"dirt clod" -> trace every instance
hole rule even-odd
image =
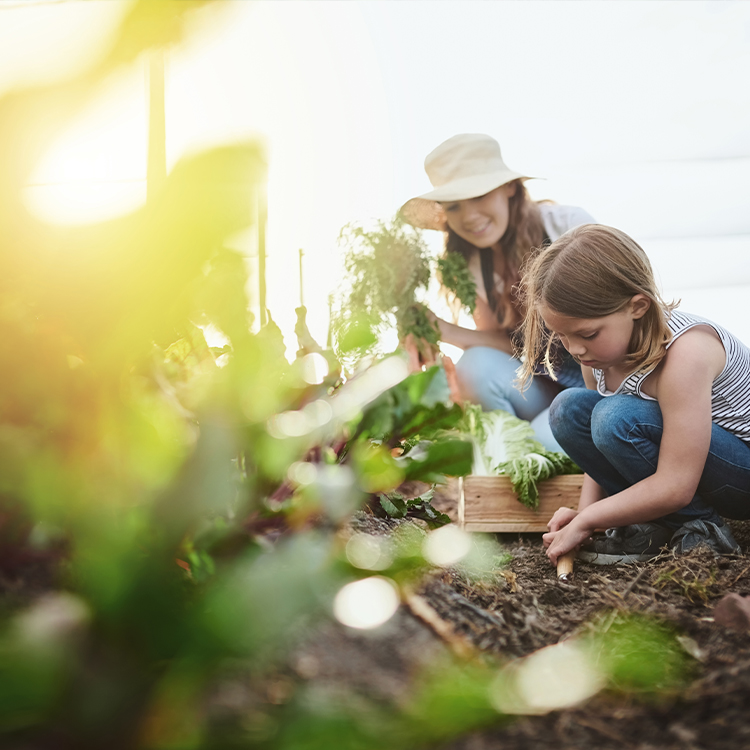
[[[739,595],[735,593],[729,593],[723,597],[715,607],[713,615],[715,622],[733,630],[744,632],[750,631],[750,599]]]

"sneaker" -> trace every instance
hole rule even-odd
[[[590,542],[581,546],[577,558],[597,565],[626,564],[646,561],[658,555],[662,547],[669,544],[673,536],[674,530],[656,523],[642,523],[607,529],[603,536],[596,537]]]
[[[675,531],[670,542],[671,548],[678,554],[683,554],[703,543],[718,554],[737,554],[741,552],[740,546],[734,538],[728,525],[722,522],[718,523],[700,519],[695,519],[685,523]]]

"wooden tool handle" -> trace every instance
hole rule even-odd
[[[573,574],[574,561],[576,555],[575,551],[571,551],[558,558],[557,563],[557,573],[558,579],[565,581],[570,580]]]

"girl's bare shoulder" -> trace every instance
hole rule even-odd
[[[681,365],[698,364],[715,371],[714,376],[718,376],[725,366],[726,360],[726,355],[723,343],[715,329],[709,325],[698,325],[687,330],[674,340],[667,351],[665,360]]]
[[[658,392],[661,387],[671,388],[677,383],[684,385],[690,382],[703,381],[709,383],[721,374],[726,364],[726,355],[723,344],[716,331],[708,325],[700,325],[687,330],[671,343],[662,361],[647,381],[650,388],[644,389],[650,395],[658,396]]]

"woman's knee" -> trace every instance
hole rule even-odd
[[[549,418],[549,409],[543,411],[533,419],[530,423],[537,439],[543,446],[546,450],[554,452],[564,452],[564,450],[552,433]]]
[[[515,371],[520,364],[509,355],[499,350],[487,347],[473,347],[466,350],[456,364],[456,372],[462,395],[469,400],[482,405],[484,409],[501,408],[512,410],[505,403],[514,388]]]
[[[519,363],[506,353],[490,347],[473,347],[464,351],[456,364],[456,368],[459,378],[468,382],[483,381],[489,380],[493,374],[500,370],[505,377],[514,374]]]

